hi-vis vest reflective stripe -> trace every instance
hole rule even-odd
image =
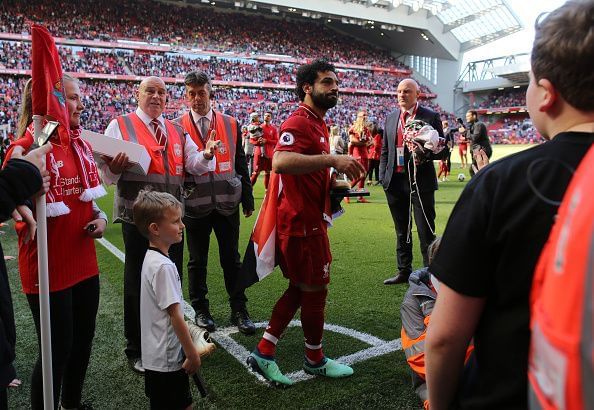
[[[575,174],[564,197],[557,219],[542,253],[534,275],[531,299],[531,325],[532,333],[529,360],[529,403],[531,409],[594,409],[594,367],[593,354],[594,350],[593,329],[594,267],[594,194],[592,190],[592,170],[594,166],[594,148],[590,148]]]
[[[232,117],[213,110],[215,123],[210,125],[216,132],[216,137],[222,144],[216,154],[217,162],[217,170],[200,175],[187,174],[184,182],[185,196],[185,211],[187,216],[196,217],[204,216],[215,210],[224,215],[229,215],[235,212],[241,199],[242,189],[241,181],[236,173],[235,164],[237,137],[237,121]],[[199,147],[204,146],[190,112],[174,120],[181,125]]]
[[[151,163],[147,175],[136,174],[129,172],[123,172],[117,184],[117,188],[114,200],[114,222],[133,222],[132,207],[138,193],[142,189],[149,187],[157,191],[170,193],[181,201],[184,172],[184,153],[185,137],[182,128],[165,119],[167,134],[167,141],[164,149],[158,145],[152,133],[134,112],[117,118],[118,124],[123,140],[137,143],[144,146],[151,157]]]

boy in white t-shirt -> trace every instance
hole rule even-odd
[[[182,293],[180,277],[175,265],[169,258],[168,253],[170,245],[181,242],[183,237],[182,208],[181,203],[173,196],[165,192],[140,191],[133,206],[134,220],[138,229],[149,241],[149,247],[144,259],[141,275],[140,305],[142,362],[145,369],[145,393],[150,400],[150,409],[192,409],[192,403],[188,376],[196,372],[201,364],[200,356],[191,338],[182,310]]]

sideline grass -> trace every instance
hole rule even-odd
[[[329,232],[334,256],[326,314],[326,322],[365,332],[385,340],[400,338],[399,306],[406,288],[402,286],[384,286],[381,282],[395,271],[395,234],[385,197],[380,187],[370,187],[372,204],[345,204],[346,212]],[[354,365],[355,373],[351,378],[336,380],[317,379],[301,382],[286,390],[272,389],[260,383],[228,353],[219,348],[213,356],[205,360],[202,372],[211,392],[205,401],[192,386],[195,408],[218,408],[223,409],[246,408],[395,408],[399,409],[420,408],[420,404],[410,387],[410,376],[402,351],[374,358]],[[123,354],[123,264],[98,244],[97,252],[101,273],[101,296],[95,339],[83,397],[97,409],[147,409],[143,378],[129,370]],[[37,341],[29,308],[20,288],[16,260],[7,261],[13,295],[17,329],[17,358],[15,364],[24,386],[9,390],[9,409],[29,409],[30,375],[37,353]],[[268,321],[273,304],[286,288],[286,282],[278,271],[269,278],[247,290],[248,306],[254,321]],[[229,309],[218,258],[218,246],[212,234],[208,280],[212,313],[219,327],[229,326]],[[301,329],[289,328],[279,345],[278,360],[282,370],[288,372],[299,370],[302,359],[303,339]],[[453,178],[442,184],[436,193],[437,233],[442,233],[450,213],[464,185]],[[326,331],[324,341],[326,353],[332,357],[353,353],[367,346],[363,342]],[[2,244],[7,255],[16,255],[15,236],[12,227],[6,227]],[[123,250],[120,225],[110,225],[105,238]],[[255,217],[242,220],[240,252],[244,251]],[[250,351],[263,333],[260,329],[254,338],[236,334],[235,339]],[[496,146],[494,158],[521,150],[524,146]],[[109,195],[99,201],[100,206],[110,215],[113,201],[112,189]],[[254,189],[258,209],[263,196],[263,182],[261,177]],[[413,234],[415,267],[421,260],[415,228]],[[461,171],[454,162],[452,171],[455,176]],[[187,282],[187,273],[184,273],[184,289]],[[459,160],[455,152],[452,160]]]

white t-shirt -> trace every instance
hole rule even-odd
[[[146,253],[143,264],[141,274],[140,304],[142,364],[144,368],[155,371],[166,372],[173,372],[182,368],[183,360],[182,346],[171,324],[171,319],[166,309],[173,304],[182,302],[182,297],[181,281],[176,267],[172,260],[154,248],[149,248]]]

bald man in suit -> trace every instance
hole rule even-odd
[[[437,154],[430,153],[426,155],[426,159],[416,165],[416,184],[414,178],[414,160],[412,154],[403,142],[404,125],[413,120],[421,120],[432,126],[438,133],[440,137],[444,138],[440,114],[418,104],[420,92],[419,85],[412,79],[404,79],[398,85],[397,92],[399,108],[392,112],[386,119],[380,162],[380,176],[395,227],[396,235],[396,252],[398,269],[394,276],[384,281],[386,285],[406,283],[412,270],[412,217],[410,210],[411,188],[414,218],[420,242],[424,266],[428,266],[427,248],[435,238],[435,208],[434,193],[438,186],[433,160],[439,160],[447,156],[447,150],[443,150]]]

